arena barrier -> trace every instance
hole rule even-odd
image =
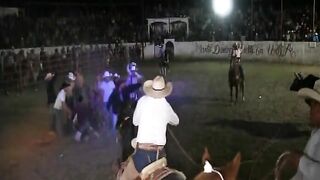
[[[320,44],[313,42],[290,42],[268,41],[244,41],[244,50],[242,56],[243,61],[249,60],[260,61],[284,62],[288,63],[311,64],[320,64]],[[190,58],[211,58],[222,59],[229,58],[231,53],[232,46],[235,41],[222,41],[218,42],[198,41],[193,42],[174,42],[174,51],[175,57]],[[144,54],[146,58],[150,58],[154,57],[153,45],[148,43],[144,50]]]
[[[51,71],[63,74],[78,67],[84,71],[101,72],[108,67],[110,62],[121,62],[125,63],[133,58],[140,60],[140,59],[151,60],[159,56],[160,49],[155,48],[155,44],[149,43],[144,43],[143,51],[139,51],[139,54],[135,53],[132,54],[135,43],[124,43],[118,51],[114,44],[111,45],[113,53],[109,55],[106,49],[95,52],[91,52],[90,45],[62,46],[52,47],[44,47],[48,58],[41,60],[41,69],[30,66],[30,62],[36,62],[39,57],[40,47],[32,48],[35,52],[36,56],[34,60],[22,59],[17,59],[17,55],[20,50],[15,48],[14,65],[7,67],[3,67],[3,62],[7,62],[7,57],[1,59],[0,84],[0,91],[4,89],[15,89],[20,92],[24,87],[31,86],[36,82],[35,78],[41,81],[47,72]],[[255,42],[253,41],[243,41],[244,49],[242,56],[242,61],[262,61],[307,64],[320,64],[320,58],[319,43],[311,42],[284,42],[262,41]],[[175,57],[179,57],[186,60],[194,58],[202,58],[220,60],[228,60],[230,57],[232,46],[235,42],[231,41],[210,42],[206,41],[184,42],[178,42],[171,40],[174,46],[174,53]],[[54,56],[55,49],[61,50],[62,47],[67,48],[78,47],[78,53],[67,56]],[[24,48],[25,59],[30,48]],[[99,44],[98,47],[108,47],[108,44]],[[8,49],[4,49],[0,51],[11,51]],[[35,74],[35,68],[37,72]]]

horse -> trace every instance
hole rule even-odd
[[[206,147],[202,156],[202,162],[204,166],[204,171],[197,174],[194,180],[236,180],[240,166],[241,162],[241,153],[239,152],[236,154],[232,161],[231,161],[224,166],[216,168],[212,168],[211,164],[209,162],[211,159],[211,157],[209,153],[207,148]]]
[[[228,75],[229,75],[229,79],[230,95],[230,100],[232,103],[233,99],[233,87],[235,87],[235,102],[237,102],[238,98],[238,90],[240,87],[240,89],[242,93],[242,101],[246,100],[245,99],[244,94],[244,82],[245,82],[243,73],[241,71],[241,67],[240,62],[235,61],[237,60],[232,60],[232,62],[231,62]]]
[[[165,78],[169,69],[169,63],[171,58],[170,51],[166,49],[164,53],[163,57],[161,57],[159,65],[160,69],[160,75],[164,76]]]
[[[197,174],[194,178],[194,180],[236,180],[238,173],[241,161],[241,154],[237,153],[233,160],[224,166],[216,168],[212,168],[210,164],[211,170],[209,167],[209,172],[207,165],[211,158],[207,148],[206,147],[202,157],[202,161],[204,165],[205,171]],[[171,180],[185,180],[186,176],[182,172],[167,166],[167,161],[165,157],[164,157],[150,164],[143,169],[140,174],[137,174],[137,176],[132,178],[132,180]],[[129,163],[129,161],[133,161],[130,156],[126,161],[122,163],[117,173],[117,180],[119,180],[124,170]]]
[[[133,174],[136,174],[136,177],[131,177],[133,178],[129,180],[186,180],[186,177],[182,172],[175,169],[169,168],[167,165],[167,159],[164,157],[150,164],[143,169],[140,174],[137,172],[133,172]],[[124,171],[124,170],[129,163],[129,161],[133,161],[132,160],[130,156],[126,161],[122,163],[117,173],[116,178],[118,180],[123,179],[125,178],[121,178],[121,176]],[[125,179],[128,180],[130,179]]]
[[[135,107],[136,107],[137,101],[138,100],[132,99],[130,98],[130,94],[134,92],[137,92],[142,85],[141,83],[126,85],[125,83],[121,83],[120,87],[122,92],[118,93],[122,95],[122,100],[119,109],[120,110],[116,127],[118,128],[120,137],[121,138],[122,148],[122,160],[126,160],[131,153],[132,155],[133,149],[130,145],[131,140],[135,137],[136,137],[137,129],[133,124],[132,120]]]

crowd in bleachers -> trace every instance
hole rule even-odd
[[[174,37],[178,40],[240,40],[241,36],[247,40],[281,40],[304,41],[312,41],[315,34],[312,31],[312,7],[306,5],[302,7],[290,7],[284,8],[282,28],[281,27],[281,12],[279,8],[272,3],[267,3],[260,0],[254,0],[253,15],[250,4],[241,6],[234,8],[230,16],[222,20],[213,14],[211,6],[206,5],[207,1],[199,1],[199,3],[184,3],[178,2],[166,4],[154,4],[145,6],[145,10],[144,17],[139,13],[140,9],[136,7],[135,11],[131,11],[126,8],[89,10],[70,9],[52,11],[48,14],[38,16],[33,13],[26,12],[33,12],[31,7],[28,11],[22,11],[17,15],[8,15],[0,18],[0,48],[6,48],[34,47],[62,45],[104,43],[112,43],[117,41],[128,42],[138,42],[147,40],[146,26],[141,18],[158,17],[190,17],[190,36],[186,38],[185,25],[173,25],[179,29],[173,28],[171,34],[165,32],[160,36],[151,36],[151,41],[169,36]],[[315,30],[318,31],[319,21],[315,21]]]

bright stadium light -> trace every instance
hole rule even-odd
[[[231,11],[232,9],[232,0],[212,0],[212,7],[215,13],[220,16],[223,17],[227,16]]]

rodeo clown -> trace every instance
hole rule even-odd
[[[132,156],[128,159],[127,164],[119,178],[121,180],[131,180],[136,179],[144,168],[153,162],[165,156],[164,147],[166,143],[166,132],[168,123],[175,126],[179,124],[179,119],[177,115],[173,110],[171,106],[167,101],[165,97],[169,96],[172,91],[172,82],[165,82],[163,76],[156,76],[153,80],[149,80],[144,83],[143,88],[145,95],[139,99],[133,117],[133,124],[138,127],[137,137],[130,142],[135,149],[135,151]]]

